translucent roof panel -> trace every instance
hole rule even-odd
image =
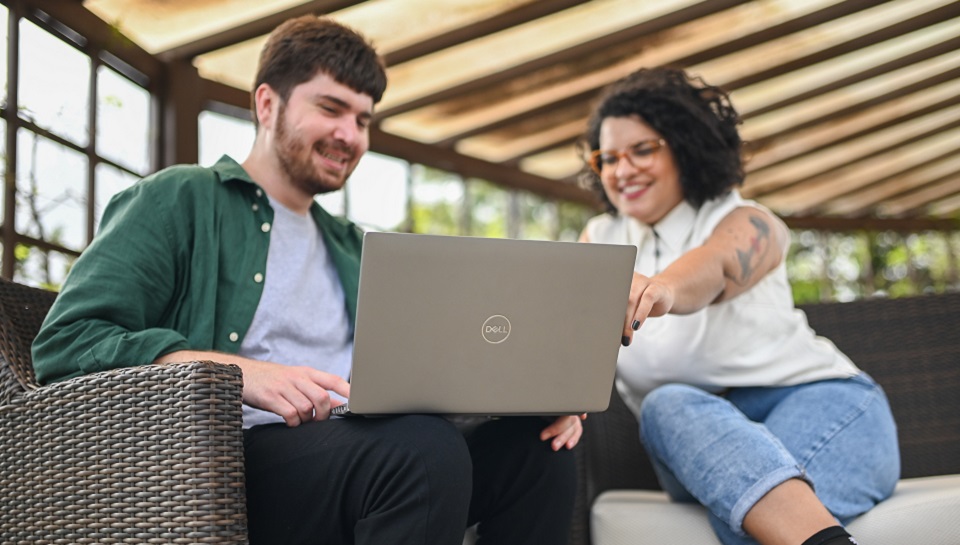
[[[913,216],[957,214],[958,149],[952,143],[960,122],[960,3],[955,0],[888,0],[881,2],[831,0],[443,0],[85,0],[83,6],[162,61],[190,60],[221,99],[243,109],[249,105],[242,91],[249,91],[266,34],[288,15],[325,13],[367,35],[387,61],[389,84],[370,131],[373,151],[561,199],[594,204],[593,197],[575,184],[582,165],[574,150],[597,96],[609,84],[642,67],[678,66],[728,90],[744,121],[740,132],[748,143],[744,193],[761,200],[783,216]]]

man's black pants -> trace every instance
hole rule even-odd
[[[246,485],[250,537],[252,545],[277,544],[379,544],[460,545],[466,527],[478,523],[479,544],[566,544],[575,493],[575,465],[572,451],[553,452],[547,443],[539,441],[539,432],[550,422],[538,417],[514,417],[491,420],[464,435],[446,420],[430,415],[375,419],[351,418],[309,423],[291,429],[282,424],[259,426],[245,431]]]

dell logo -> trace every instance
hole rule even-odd
[[[482,336],[488,343],[495,344],[499,344],[503,342],[509,337],[511,329],[510,321],[504,316],[500,315],[495,315],[486,319],[482,326]]]

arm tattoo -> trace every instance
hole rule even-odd
[[[748,282],[758,266],[770,249],[770,227],[763,219],[757,216],[750,216],[749,220],[756,230],[756,234],[750,238],[750,247],[746,250],[737,250],[737,257],[741,267],[739,278],[730,278],[739,285],[743,285]]]

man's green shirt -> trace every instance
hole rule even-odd
[[[73,266],[33,345],[33,360],[38,382],[47,383],[103,370],[147,364],[164,354],[183,349],[236,353],[252,321],[262,293],[274,212],[265,193],[233,159],[224,156],[213,167],[175,166],[156,173],[115,196],[105,210],[98,235]],[[340,278],[351,323],[355,318],[362,233],[353,223],[332,216],[314,202],[311,212]]]

